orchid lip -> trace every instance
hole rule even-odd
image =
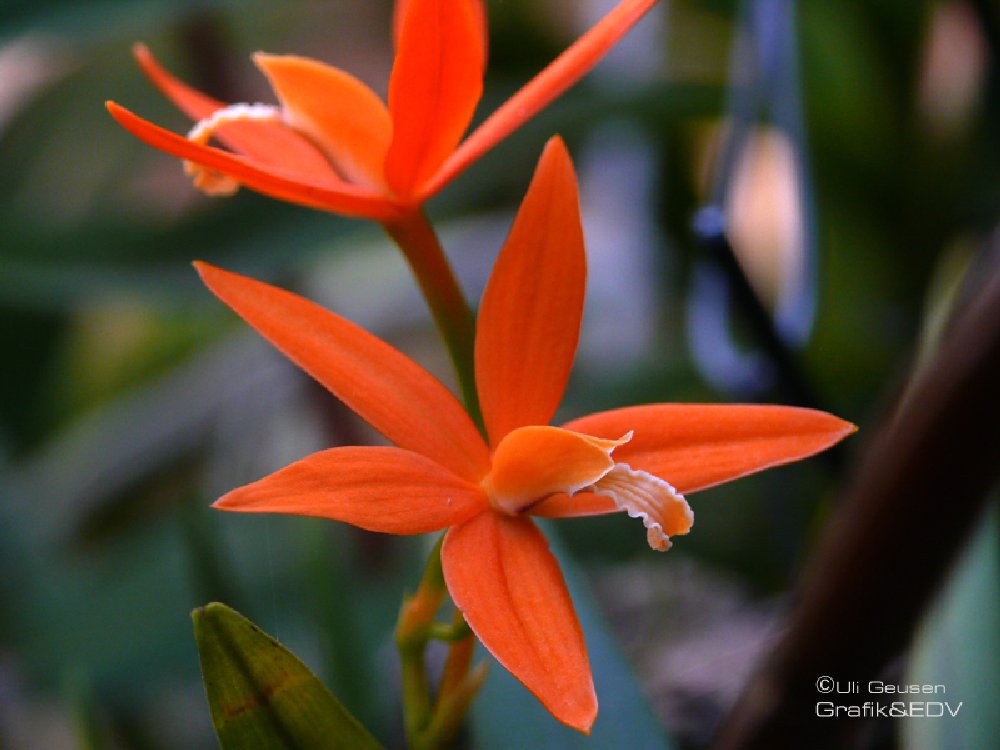
[[[236,103],[219,109],[196,123],[187,134],[187,139],[199,145],[207,145],[218,130],[227,125],[250,122],[279,124],[295,133],[311,144],[326,157],[329,164],[341,178],[350,183],[356,183],[324,148],[319,141],[303,128],[298,126],[289,112],[282,107],[263,103]],[[209,196],[228,196],[234,194],[240,186],[239,181],[223,173],[185,159],[183,165],[185,173],[193,179],[195,186]],[[361,186],[374,189],[372,185]]]
[[[493,509],[502,515],[515,516],[530,513],[535,506],[555,494],[564,493],[570,497],[582,492],[610,498],[618,509],[643,522],[650,547],[661,552],[670,548],[672,535],[687,533],[693,524],[693,514],[683,495],[662,478],[614,460],[612,453],[633,438],[633,430],[616,440],[604,439],[562,428],[543,426],[514,428],[499,443],[494,452],[491,470],[481,485]]]
[[[218,110],[208,117],[197,122],[187,135],[188,140],[200,145],[207,145],[217,130],[225,125],[241,122],[284,122],[284,115],[280,108],[262,103],[248,104],[241,103],[228,106]],[[228,196],[233,194],[239,189],[239,181],[230,176],[187,160],[183,162],[184,172],[192,178],[196,187],[211,196]]]
[[[203,145],[207,142],[217,129],[223,125],[236,122],[255,121],[280,122],[284,120],[283,112],[279,107],[261,103],[250,104],[238,103],[217,110],[212,115],[197,122],[187,135],[188,139]]]
[[[693,524],[694,518],[693,513],[685,498],[671,485],[662,479],[645,471],[635,470],[625,463],[618,463],[589,489],[595,494],[611,498],[619,509],[625,511],[629,517],[641,519],[647,531],[647,542],[653,550],[666,551],[673,545],[669,536],[687,533]]]

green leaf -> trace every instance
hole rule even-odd
[[[270,750],[281,748],[292,750],[331,750],[375,749],[382,747],[320,682],[298,658],[244,617],[222,603],[212,603],[192,613],[205,685],[215,729],[223,750]]]
[[[993,747],[1000,732],[1000,683],[996,678],[1000,671],[1000,516],[995,505],[983,522],[917,637],[904,682],[909,685],[942,685],[945,692],[932,695],[904,696],[910,699],[947,702],[957,715],[953,717],[946,712],[942,718],[908,719],[901,726],[905,747],[914,750],[935,750],[939,748],[978,748]]]

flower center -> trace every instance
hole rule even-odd
[[[209,117],[198,122],[188,134],[187,138],[200,145],[207,145],[218,129],[225,125],[240,122],[283,122],[283,113],[279,107],[263,104],[241,104],[227,106],[218,110]],[[183,161],[185,173],[193,178],[194,185],[208,195],[217,196],[228,196],[233,194],[239,189],[239,182],[227,175],[189,161]]]
[[[587,492],[611,498],[617,507],[635,518],[641,518],[647,530],[647,539],[652,548],[663,551],[669,548],[671,535],[687,533],[693,522],[693,515],[684,497],[665,481],[646,472],[634,470],[625,463],[616,463],[611,455],[615,449],[632,439],[631,432],[617,440],[603,439],[555,427],[534,426],[515,429],[501,440],[495,449],[490,473],[482,482],[494,510],[510,515],[529,513],[534,506],[553,494]]]

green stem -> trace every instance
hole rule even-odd
[[[473,314],[461,290],[453,269],[433,228],[420,208],[384,224],[385,230],[399,247],[410,266],[451,357],[466,408],[476,425],[483,431],[483,423],[476,389],[474,371],[474,349],[475,327]]]
[[[438,623],[434,623],[430,628],[428,633],[431,639],[441,641],[447,643],[455,643],[471,636],[471,630],[463,617],[457,622],[452,624]]]
[[[440,559],[440,549],[443,539],[443,535],[432,552],[417,592],[404,600],[396,629],[395,637],[400,656],[405,730],[412,746],[416,746],[415,739],[421,736],[426,726],[430,723],[433,705],[424,656],[435,622],[434,617],[447,594]]]
[[[443,536],[432,552],[417,592],[404,601],[396,630],[396,640],[401,662],[404,720],[407,737],[412,750],[442,750],[450,746],[486,674],[484,664],[469,672],[474,644],[472,633],[460,612],[455,612],[451,624],[436,622],[434,617],[447,595],[440,555]],[[441,640],[450,644],[444,673],[436,696],[432,696],[425,660],[426,648],[431,640]]]
[[[430,722],[424,731],[423,738],[426,748],[448,748],[459,731],[473,701],[486,678],[488,664],[484,662],[470,670],[475,644],[475,640],[469,627],[461,613],[456,610],[450,627],[452,634],[459,636],[450,642],[450,646],[432,713]]]

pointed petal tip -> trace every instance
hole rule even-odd
[[[137,137],[142,138],[140,134],[156,127],[125,107],[112,100],[106,100],[105,106],[111,116],[124,128]]]
[[[816,412],[817,416],[825,417],[829,424],[828,430],[832,441],[828,444],[831,446],[852,435],[859,430],[858,426],[848,421],[842,419],[830,413],[819,410],[809,409],[809,411]]]
[[[550,152],[569,159],[568,149],[563,139],[560,134],[555,134],[547,140],[543,148],[543,157]]]
[[[251,54],[251,59],[255,66],[263,72],[269,62],[283,58],[299,58],[299,56],[286,54],[273,53],[262,50],[257,50]]]
[[[205,285],[214,292],[213,282],[221,279],[229,272],[200,260],[194,260],[192,265]]]
[[[210,507],[215,510],[230,512],[281,512],[268,508],[256,508],[244,501],[244,495],[238,491],[242,488],[236,488],[223,495],[211,503]]]
[[[585,735],[590,737],[598,712],[598,702],[596,693],[591,685],[591,692],[584,703],[573,703],[568,705],[558,706],[549,705],[543,699],[543,703],[557,721]]]
[[[536,168],[536,173],[546,169],[556,169],[567,174],[568,178],[575,182],[576,178],[575,169],[567,145],[560,135],[556,134],[549,138],[544,146]]]
[[[173,78],[161,65],[149,47],[143,42],[136,41],[132,46],[131,50],[133,58],[140,69],[157,88],[176,104],[181,104],[171,93],[172,88],[176,95],[176,89],[185,87]]]
[[[105,107],[111,116],[124,128],[137,137],[141,137],[139,134],[145,130],[150,124],[127,108],[119,104],[113,100],[105,100]]]
[[[808,455],[819,452],[836,444],[859,431],[858,426],[831,413],[823,410],[810,407],[780,406],[775,405],[763,407],[773,409],[778,417],[783,412],[794,417],[799,414],[800,420],[800,429],[803,435],[810,434],[826,441],[823,445]]]
[[[590,737],[598,712],[598,700],[596,694],[592,689],[587,703],[581,706],[575,705],[561,715],[553,710],[553,716],[565,725]]]

